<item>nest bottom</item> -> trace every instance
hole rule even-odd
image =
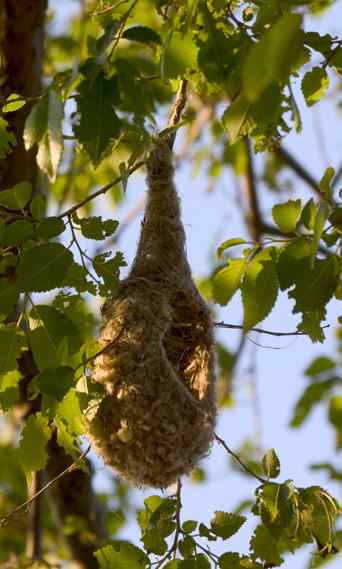
[[[215,421],[215,399],[212,350],[211,326],[207,310],[201,298],[192,293],[187,300],[187,317],[184,323],[184,310],[177,311],[177,306],[159,293],[148,287],[140,288],[129,282],[129,277],[121,288],[119,295],[107,309],[108,318],[103,327],[100,339],[103,346],[108,345],[108,350],[96,359],[95,380],[104,384],[106,395],[89,419],[89,436],[95,447],[106,463],[135,485],[146,485],[163,488],[175,482],[180,475],[188,474],[198,460],[207,453],[212,440]],[[181,331],[192,329],[197,331],[193,338],[188,332],[182,337]],[[182,313],[182,322],[178,321],[180,317],[178,313]]]

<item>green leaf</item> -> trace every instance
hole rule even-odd
[[[309,262],[311,251],[311,244],[309,240],[303,236],[302,236],[290,242],[281,253],[278,260],[277,267],[279,282],[281,290],[284,290],[294,285],[300,275],[309,268],[310,260]]]
[[[73,261],[73,254],[61,244],[57,243],[49,243],[35,246],[25,250],[20,258],[16,274],[17,278],[16,283],[20,291],[27,292],[35,291],[41,292],[53,289],[59,286],[65,277],[65,273]]]
[[[18,210],[22,210],[26,206],[30,199],[32,194],[32,185],[28,182],[20,182],[11,188],[0,192],[0,205],[7,207],[9,209]]]
[[[26,120],[25,125],[23,136],[26,151],[28,150],[35,144],[39,144],[47,130],[48,118],[49,97],[46,93],[32,108]]]
[[[117,76],[107,79],[102,71],[94,77],[86,78],[81,84],[77,101],[78,111],[80,114],[80,122],[74,129],[76,137],[95,167],[98,166],[103,157],[111,148],[113,143],[119,136],[121,129],[121,122],[115,112],[114,108],[119,102],[118,80]]]
[[[333,180],[335,173],[335,172],[334,168],[330,167],[328,167],[325,171],[325,172],[319,183],[319,188],[324,197],[329,200],[331,197],[332,193],[331,184]]]
[[[110,219],[103,221],[101,216],[93,217],[78,219],[78,222],[80,225],[83,236],[89,239],[102,240],[111,235],[115,232],[119,224],[118,221],[112,220]]]
[[[270,566],[279,566],[283,561],[279,554],[277,544],[275,540],[267,528],[263,525],[258,525],[250,541],[250,546],[252,553],[252,558],[255,559],[259,558],[261,560],[266,562]]]
[[[83,344],[82,334],[79,328],[75,324],[67,315],[66,313],[51,306],[45,305],[36,305],[31,311],[30,318],[37,320],[43,325],[48,335],[58,347],[63,340],[67,340],[68,351],[68,355],[71,356],[77,352]]]
[[[188,70],[197,68],[197,57],[198,49],[194,41],[191,33],[182,34],[177,32],[173,32],[168,39],[162,46],[160,63],[161,75],[163,79],[176,79],[179,77],[183,77]]]
[[[290,423],[291,427],[298,427],[303,423],[316,405],[323,401],[328,394],[329,394],[336,384],[337,379],[333,378],[322,381],[317,381],[307,386],[303,393],[297,402],[295,406],[292,418]]]
[[[35,229],[35,233],[36,237],[44,239],[51,239],[59,235],[64,232],[65,228],[65,224],[63,220],[57,217],[48,217],[43,219],[42,219]]]
[[[221,259],[223,258],[223,252],[224,252],[228,249],[234,246],[235,246],[247,243],[244,239],[240,238],[233,238],[223,242],[217,249],[216,253],[218,258]]]
[[[64,106],[60,94],[53,90],[49,91],[47,124],[44,136],[38,145],[37,162],[40,168],[47,176],[51,182],[55,181],[62,156],[63,148],[63,140],[62,125],[64,114]]]
[[[312,241],[311,262],[311,270],[314,266],[316,254],[318,250],[320,242],[324,229],[326,221],[329,217],[330,209],[329,205],[325,201],[321,201],[319,204],[314,227],[314,233]]]
[[[19,245],[23,243],[31,237],[33,233],[33,225],[29,221],[23,220],[18,220],[6,226],[1,241],[4,246],[14,246]]]
[[[332,397],[331,398],[329,402],[329,419],[331,423],[335,426],[335,428],[342,432],[342,396],[336,395]]]
[[[49,426],[47,418],[42,416],[40,412],[35,415],[30,415],[26,421],[25,425],[22,432],[17,451],[18,460],[26,474],[29,475],[33,471],[37,471],[41,470],[45,467],[48,457],[46,450],[46,445],[50,438],[51,434],[51,429]]]
[[[295,229],[297,225],[300,215],[301,209],[301,200],[300,199],[296,200],[290,200],[283,204],[278,204],[272,207],[272,216],[275,223],[278,227],[281,232],[285,234],[292,233]]]
[[[35,194],[30,204],[30,210],[34,219],[40,219],[44,217],[45,216],[46,208],[46,198],[44,195],[40,194]]]
[[[162,43],[160,35],[152,29],[146,26],[137,25],[126,29],[122,34],[122,38],[133,41],[137,42],[146,43],[152,43],[160,45]]]
[[[4,159],[12,150],[17,143],[15,135],[9,130],[9,123],[2,117],[0,117],[0,159]]]
[[[227,552],[219,557],[219,565],[220,569],[263,569],[264,566],[248,557],[234,552]]]
[[[193,520],[188,520],[182,523],[182,529],[185,533],[189,533],[189,534],[196,530],[198,523],[197,521]]]
[[[326,312],[325,307],[321,307],[318,309],[313,311],[307,312],[302,313],[302,321],[298,324],[297,329],[298,331],[308,335],[313,342],[322,342],[325,340],[325,336],[323,328],[321,327],[321,323],[325,320],[326,316]]]
[[[17,369],[17,359],[20,355],[21,351],[25,344],[25,338],[22,331],[14,324],[9,324],[5,326],[0,327],[0,376],[9,371]]]
[[[324,356],[319,357],[315,358],[304,372],[305,375],[312,378],[325,372],[332,370],[336,368],[336,364],[331,358]]]
[[[256,101],[266,88],[272,83],[278,81],[286,81],[291,71],[291,67],[298,57],[298,52],[301,42],[301,29],[302,15],[292,13],[283,15],[272,27],[272,28],[263,35],[261,39],[251,47],[248,53],[242,69],[243,91],[245,96],[248,101]]]
[[[246,259],[232,259],[234,260],[229,260],[227,266],[213,275],[212,280],[213,297],[216,302],[221,305],[226,305],[237,291],[240,286],[242,276],[244,272],[247,263]]]
[[[270,449],[263,457],[262,462],[264,474],[269,478],[277,478],[280,473],[280,462],[278,457],[274,449]]]
[[[239,531],[239,530],[246,520],[247,519],[243,516],[238,515],[221,511],[216,511],[214,516],[211,521],[211,529],[213,533],[223,539],[227,539]]]
[[[301,216],[301,221],[307,229],[312,231],[314,229],[316,216],[317,214],[317,207],[312,197],[305,205],[302,211]]]
[[[110,257],[110,253],[104,253],[96,256],[93,261],[93,266],[96,272],[104,281],[106,287],[105,295],[109,292],[114,292],[118,285],[119,273],[120,267],[127,265],[123,258],[123,254],[121,252],[117,252],[113,258]]]
[[[163,498],[161,496],[157,495],[152,495],[150,496],[144,500],[144,503],[147,509],[152,513],[156,511],[160,506],[163,502]]]
[[[321,99],[329,85],[329,78],[325,69],[321,67],[314,67],[312,70],[306,73],[302,81],[301,87],[307,105],[311,107]]]
[[[3,411],[8,411],[19,398],[19,391],[18,384],[22,377],[18,370],[7,371],[4,375],[0,375],[0,406]]]
[[[5,113],[14,112],[22,108],[26,104],[26,100],[22,97],[16,93],[11,93],[6,99],[6,103],[4,104],[2,108],[2,112]]]
[[[45,370],[37,376],[35,377],[34,381],[37,388],[41,393],[53,397],[59,401],[61,401],[74,383],[74,372],[73,368],[65,366],[61,366],[56,368],[49,368]]]
[[[178,544],[178,547],[179,551],[184,558],[188,558],[193,556],[195,554],[196,550],[196,544],[194,540],[194,539],[189,536],[185,536],[184,539],[180,540]]]
[[[332,297],[338,284],[340,272],[340,265],[339,260],[335,255],[331,255],[323,260],[317,259],[313,268],[301,271],[296,276],[295,288],[289,292],[289,297],[293,298],[296,302],[293,312],[295,313],[299,312],[314,311],[319,308],[323,308]]]
[[[115,568],[126,569],[140,569],[145,568],[148,562],[148,559],[146,555],[143,551],[132,544],[127,542],[120,542],[113,545],[109,545],[97,550],[94,554],[99,564],[100,569],[111,569]]]
[[[271,311],[276,301],[279,287],[275,262],[272,258],[273,251],[271,247],[257,254],[248,264],[244,274],[241,287],[241,291],[244,310],[244,329],[247,330],[251,328],[256,324],[264,319]]]
[[[47,330],[44,326],[39,326],[29,331],[29,343],[32,350],[36,366],[41,371],[50,368],[55,368],[61,365],[60,355],[58,350],[59,344],[52,338]]]
[[[57,418],[61,419],[67,424],[69,432],[78,435],[84,434],[84,420],[76,390],[72,388],[68,392],[61,403],[59,403],[58,407],[56,412]]]
[[[146,551],[154,553],[156,555],[160,555],[160,556],[165,554],[167,550],[167,543],[160,533],[159,533],[157,529],[151,529],[146,532],[142,536],[141,540],[144,544]]]
[[[16,287],[9,283],[7,279],[3,278],[0,278],[0,315],[7,316],[13,308],[17,302],[19,297],[19,293]]]
[[[250,109],[250,104],[243,94],[239,94],[227,108],[222,117],[222,122],[229,138],[230,144],[234,144],[242,135],[248,134],[249,130],[248,114]]]

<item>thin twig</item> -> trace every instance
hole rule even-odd
[[[170,128],[175,127],[179,123],[185,107],[187,102],[187,79],[182,79],[178,90],[176,96],[175,102],[171,109],[168,121],[167,127]],[[169,143],[171,150],[173,147],[176,135],[176,132],[172,132],[169,136]]]
[[[26,510],[36,499],[53,485],[59,480],[67,474],[73,471],[77,466],[85,457],[89,452],[91,447],[89,445],[86,450],[82,452],[78,458],[71,464],[51,480],[46,484],[37,492],[22,504],[15,508],[0,520],[0,528],[5,527],[10,519],[11,518],[25,509]]]
[[[267,482],[267,480],[261,477],[250,469],[249,467],[245,465],[238,455],[230,449],[223,439],[220,437],[215,433],[214,432],[214,437],[216,440],[227,452],[229,454],[235,459],[246,472],[263,484]]]
[[[259,328],[249,328],[248,332],[254,331],[259,333],[264,334],[281,337],[287,336],[291,336],[308,335],[304,332],[299,331],[287,332],[275,332]],[[220,322],[215,322],[214,325],[215,327],[229,329],[244,330],[244,326],[240,325],[229,324],[222,321]],[[326,328],[331,325],[327,324],[321,328]]]
[[[110,190],[110,189],[118,184],[123,181],[123,179],[128,177],[145,164],[146,161],[142,160],[138,162],[127,171],[124,176],[122,175],[118,177],[90,195],[79,203],[60,214],[57,218],[62,218],[67,217],[71,215],[86,204],[93,200],[99,196],[104,194]]]

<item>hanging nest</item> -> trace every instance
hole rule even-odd
[[[207,453],[213,437],[216,413],[216,400],[213,346],[213,329],[209,310],[195,287],[185,252],[185,234],[180,218],[180,204],[173,181],[172,152],[167,138],[159,138],[147,161],[148,187],[147,204],[137,252],[129,277],[121,282],[118,293],[113,299],[108,299],[103,307],[104,322],[100,336],[100,346],[108,348],[95,359],[94,380],[104,386],[106,395],[88,420],[89,437],[104,462],[134,484],[165,487],[176,481],[180,475],[189,473],[199,459]]]

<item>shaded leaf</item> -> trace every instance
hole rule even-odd
[[[275,262],[272,258],[272,247],[257,254],[248,264],[244,274],[241,287],[241,291],[244,310],[244,328],[247,330],[251,328],[257,323],[263,320],[269,314],[273,307],[277,298],[279,285],[277,275]]]
[[[9,123],[2,117],[0,117],[0,159],[4,159],[10,153],[12,149],[17,143],[15,136],[9,129]]]
[[[309,107],[315,104],[321,99],[329,85],[329,79],[328,75],[326,71],[323,67],[314,67],[312,70],[306,73],[302,81],[301,87],[306,103]]]
[[[323,381],[317,381],[307,386],[295,406],[290,425],[293,427],[297,427],[301,425],[311,412],[316,405],[323,401],[328,394],[329,394],[336,384],[337,379],[333,378]]]
[[[280,462],[278,457],[274,449],[270,449],[263,457],[262,462],[263,468],[265,475],[269,478],[277,478],[280,473]]]
[[[80,225],[83,236],[90,239],[98,240],[102,240],[111,235],[115,232],[119,224],[118,221],[112,220],[110,219],[103,221],[101,216],[96,217],[92,217],[79,219],[77,220]]]
[[[304,373],[311,378],[325,372],[336,368],[336,363],[330,358],[325,356],[321,356],[314,359],[305,371]]]
[[[32,194],[32,185],[28,182],[20,182],[11,188],[4,190],[0,192],[0,205],[7,207],[9,209],[18,210],[22,210],[26,206],[30,199]]]
[[[125,569],[141,569],[146,567],[148,560],[146,555],[143,551],[132,544],[127,542],[120,542],[113,545],[109,545],[97,550],[94,554],[99,564],[100,569],[112,569],[115,567]]]
[[[335,172],[334,168],[330,167],[328,167],[325,171],[325,172],[319,183],[319,188],[326,199],[330,199],[332,194],[332,191],[331,186],[335,173]]]
[[[58,287],[65,277],[65,274],[73,259],[72,253],[61,244],[57,243],[50,243],[35,246],[25,250],[20,258],[16,274],[17,278],[16,284],[19,290],[25,292],[35,291],[38,292],[50,290]]]
[[[0,376],[9,371],[17,369],[17,359],[20,355],[21,351],[25,344],[25,338],[22,331],[14,324],[9,324],[5,326],[0,327]]]
[[[55,368],[49,368],[45,370],[37,376],[36,376],[34,381],[37,388],[41,393],[53,397],[59,401],[61,401],[74,383],[74,371],[71,367],[63,366]]]
[[[137,25],[126,29],[121,36],[124,38],[133,41],[145,43],[153,43],[161,45],[161,37],[157,32],[150,28],[146,26]]]
[[[263,525],[258,525],[250,541],[250,546],[252,553],[253,559],[259,558],[260,560],[264,561],[271,566],[279,566],[283,561],[280,556],[276,541],[274,539],[268,529]]]
[[[230,143],[233,144],[242,136],[248,133],[248,113],[250,109],[250,102],[240,93],[233,102],[226,109],[222,117],[222,123],[228,135]]]
[[[211,529],[214,534],[224,539],[228,539],[238,531],[247,519],[243,516],[231,513],[227,513],[222,511],[216,511],[214,516],[211,521]]]
[[[42,416],[40,412],[35,415],[30,415],[27,419],[21,435],[17,452],[17,456],[20,464],[27,475],[31,472],[41,470],[45,467],[48,457],[46,450],[46,445],[50,438],[51,434],[51,430],[48,424],[48,419]]]

